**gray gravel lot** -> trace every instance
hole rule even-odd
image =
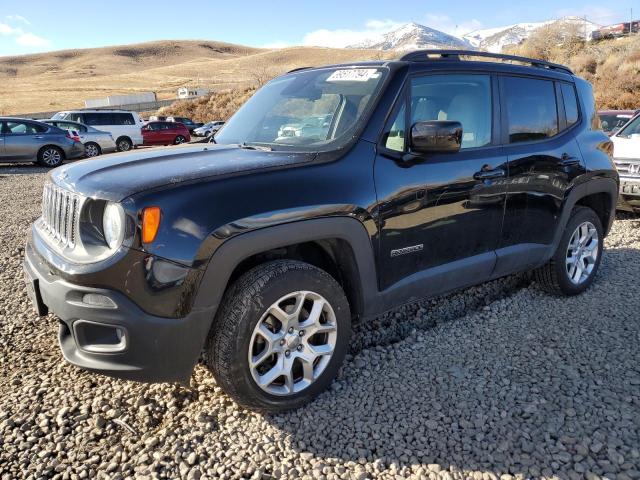
[[[599,278],[587,293],[574,298],[554,298],[543,293],[525,276],[515,276],[441,298],[405,307],[355,329],[351,352],[333,388],[304,409],[283,415],[265,416],[241,410],[222,393],[207,370],[198,365],[190,389],[169,385],[145,385],[116,380],[78,370],[63,361],[57,345],[57,323],[52,316],[40,320],[32,313],[22,282],[21,262],[26,228],[38,215],[44,170],[28,166],[0,166],[0,478],[261,478],[476,478],[640,479],[640,260],[639,217],[620,215],[608,240]]]

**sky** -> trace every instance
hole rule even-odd
[[[602,25],[630,20],[631,8],[635,7],[634,18],[640,18],[640,0],[630,0],[602,3],[579,0],[540,0],[525,2],[510,0],[460,0],[445,2],[410,0],[389,1],[385,0],[312,0],[250,0],[222,1],[198,0],[189,2],[170,0],[113,0],[97,2],[63,3],[47,0],[31,0],[27,2],[0,0],[0,56],[79,48],[87,48],[168,39],[194,39],[215,40],[260,47],[282,47],[294,45],[310,45],[340,47],[355,43],[411,21],[456,35],[461,35],[477,29],[495,27],[523,22],[537,22],[570,15],[586,16],[589,20]]]

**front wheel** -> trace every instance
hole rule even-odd
[[[602,255],[604,237],[602,224],[597,214],[588,207],[579,206],[574,209],[568,222],[555,254],[548,263],[536,271],[536,279],[543,289],[553,294],[566,295],[576,295],[586,290],[593,282],[598,270]]]
[[[205,360],[222,389],[244,407],[262,411],[275,412],[298,408],[326,389],[337,373],[347,351],[351,332],[349,305],[342,289],[332,276],[320,269],[300,261],[280,260],[258,266],[241,276],[228,291],[210,332],[205,351]]]

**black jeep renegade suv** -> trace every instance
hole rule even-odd
[[[274,411],[298,407],[326,388],[336,374],[348,348],[352,320],[365,321],[398,305],[534,268],[539,283],[553,293],[571,295],[584,291],[593,281],[601,261],[603,241],[613,222],[619,179],[612,162],[612,143],[600,128],[590,85],[562,66],[524,58],[465,51],[417,51],[396,60],[300,69],[276,78],[257,92],[218,133],[215,143],[121,154],[63,166],[51,172],[44,188],[42,215],[32,226],[24,264],[29,292],[41,316],[51,310],[60,318],[59,340],[64,357],[74,365],[124,378],[152,382],[187,382],[201,354],[223,390],[248,408]]]

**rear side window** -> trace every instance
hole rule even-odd
[[[560,83],[564,103],[567,126],[568,128],[578,122],[579,114],[577,99],[574,87],[567,83]]]
[[[552,137],[558,133],[558,115],[554,85],[552,81],[531,78],[511,77],[503,77],[503,83],[505,92],[508,127],[509,143],[514,143],[534,141]]]
[[[114,113],[112,114],[111,114],[113,118],[112,123],[114,125],[134,125],[135,123],[133,116],[131,113]]]

